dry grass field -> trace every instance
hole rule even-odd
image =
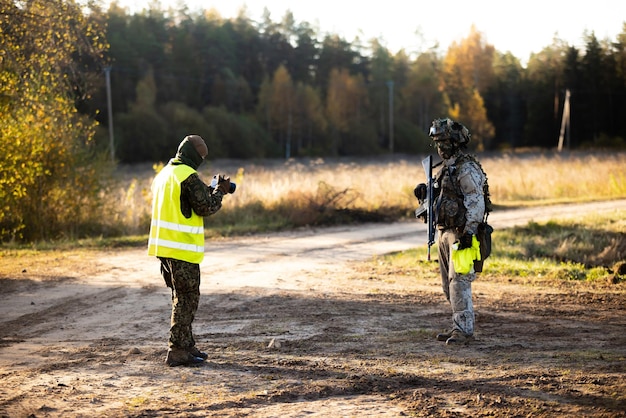
[[[321,213],[348,211],[368,214],[364,220],[386,220],[410,217],[416,205],[412,190],[416,184],[425,181],[421,161],[424,156],[394,156],[375,160],[367,159],[320,159],[252,162],[248,161],[209,161],[200,167],[200,174],[206,182],[216,173],[228,174],[237,185],[237,192],[225,198],[222,216],[206,224],[210,228],[213,223],[253,224],[262,231],[264,223],[270,224],[267,229],[300,226],[317,222]],[[626,197],[626,152],[582,152],[557,154],[552,152],[528,152],[478,155],[484,169],[487,173],[493,202],[500,207],[513,207],[613,199]],[[117,176],[119,183],[110,199],[112,207],[104,212],[112,225],[123,224],[127,232],[144,234],[149,220],[150,200],[149,186],[155,171],[155,167],[121,167]],[[272,212],[280,213],[279,219],[261,216]]]

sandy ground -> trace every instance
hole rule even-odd
[[[14,272],[0,279],[0,417],[141,417],[164,416],[304,417],[489,416],[582,416],[605,417],[626,416],[626,285],[573,283],[545,286],[508,280],[489,281],[481,278],[473,284],[477,320],[476,341],[467,346],[451,347],[435,340],[434,335],[450,325],[450,311],[440,288],[435,261],[430,277],[414,277],[401,271],[381,277],[360,262],[381,254],[425,245],[425,227],[416,220],[391,224],[375,224],[298,231],[209,242],[203,265],[202,297],[194,326],[197,345],[210,356],[202,366],[190,368],[169,368],[163,363],[168,333],[171,296],[159,275],[158,262],[142,249],[111,252],[25,265],[16,258]],[[626,200],[601,203],[495,212],[489,220],[498,229],[535,220],[626,207]]]

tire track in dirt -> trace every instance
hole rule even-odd
[[[90,310],[97,311],[99,306],[124,298],[128,292],[122,287],[110,288],[91,293],[85,293],[75,297],[66,297],[54,302],[52,306],[37,310],[33,312],[25,314],[13,319],[0,322],[0,346],[6,346],[9,341],[15,342],[35,337],[41,337],[50,331],[58,329],[65,322],[67,318],[78,317]],[[30,303],[34,306],[34,301]]]

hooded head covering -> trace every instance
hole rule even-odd
[[[202,137],[198,135],[188,135],[183,139],[179,145],[175,159],[177,161],[185,164],[195,169],[199,167],[208,154],[208,148]]]

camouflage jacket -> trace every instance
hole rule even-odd
[[[460,153],[444,161],[442,167],[435,177],[440,190],[439,196],[435,202],[436,223],[440,229],[453,228],[460,234],[467,233],[476,234],[478,225],[484,219],[485,209],[484,187],[486,182],[486,176],[477,161],[472,156]]]
[[[185,217],[190,218],[192,209],[198,215],[203,217],[212,215],[221,209],[223,194],[220,190],[215,190],[202,181],[197,174],[192,174],[181,183],[181,211]]]

